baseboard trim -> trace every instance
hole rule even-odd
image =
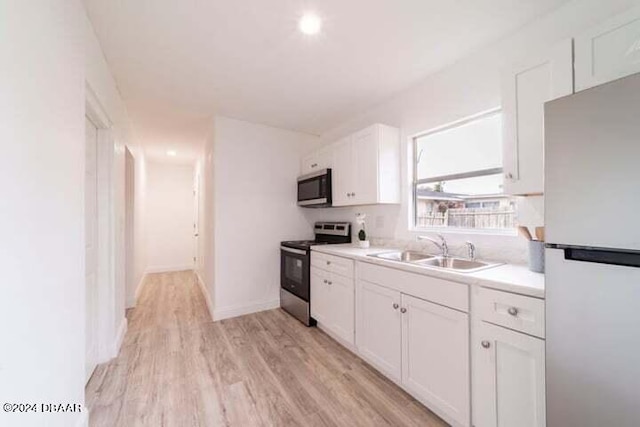
[[[195,271],[195,275],[196,275],[199,286],[205,300],[209,314],[210,317],[213,322],[214,319],[214,315],[213,304],[210,297],[208,290],[204,281],[200,275],[197,271]]]
[[[145,274],[172,272],[180,271],[193,270],[195,266],[191,265],[182,265],[180,266],[154,266],[146,268]]]
[[[214,309],[213,314],[213,320],[217,321],[249,314],[256,313],[262,311],[274,309],[280,307],[280,300],[278,299],[268,301],[255,303],[239,306],[226,307]]]
[[[115,339],[113,348],[113,352],[112,357],[117,357],[118,355],[128,328],[128,321],[125,316],[122,320]]]

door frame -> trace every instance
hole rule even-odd
[[[96,321],[97,363],[103,363],[111,359],[117,350],[114,346],[116,297],[115,287],[116,275],[116,219],[114,197],[114,141],[113,123],[95,92],[87,81],[85,100],[85,115],[97,126],[97,224],[98,232],[97,306]]]

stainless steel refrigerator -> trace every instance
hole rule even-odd
[[[547,248],[546,253],[546,374],[547,422],[548,427],[613,427],[640,426],[640,75],[635,75],[545,104],[545,217]]]

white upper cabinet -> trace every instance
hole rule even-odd
[[[576,92],[620,78],[632,74],[640,72],[640,8],[634,8],[603,23],[589,30],[575,38],[575,76]]]
[[[333,206],[341,206],[375,204],[387,204],[400,203],[400,149],[399,130],[385,125],[375,124],[343,139],[333,145],[332,177],[333,193]]]
[[[571,94],[573,90],[573,65],[572,40],[569,39],[559,44],[546,55],[540,58],[531,58],[513,66],[504,72],[502,79],[503,145],[504,188],[506,194],[519,195],[534,195],[543,193],[544,102]]]
[[[301,164],[301,174],[304,175],[322,170],[323,169],[331,168],[332,156],[331,149],[325,148],[314,152],[304,157],[303,158]]]

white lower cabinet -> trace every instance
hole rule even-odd
[[[357,292],[357,327],[356,342],[360,356],[398,383],[401,381],[401,365],[402,361],[401,340],[402,335],[401,328],[401,315],[400,310],[401,296],[400,292],[365,281],[359,281]]]
[[[478,427],[542,427],[546,426],[545,413],[545,344],[544,340],[484,322],[480,322],[476,327],[475,341],[472,345],[472,352],[474,360],[473,369],[473,426]]]
[[[324,328],[348,344],[354,345],[354,316],[354,283],[353,279],[311,266],[310,280],[311,290],[311,316]]]
[[[415,397],[450,424],[457,426],[468,426],[470,417],[469,338],[469,325],[468,314],[404,294],[398,291],[360,279],[357,289],[357,346],[360,356],[403,387]]]
[[[468,425],[470,417],[469,319],[468,314],[403,294],[401,307],[404,312],[402,316],[402,383],[415,397],[447,421],[456,425]]]

